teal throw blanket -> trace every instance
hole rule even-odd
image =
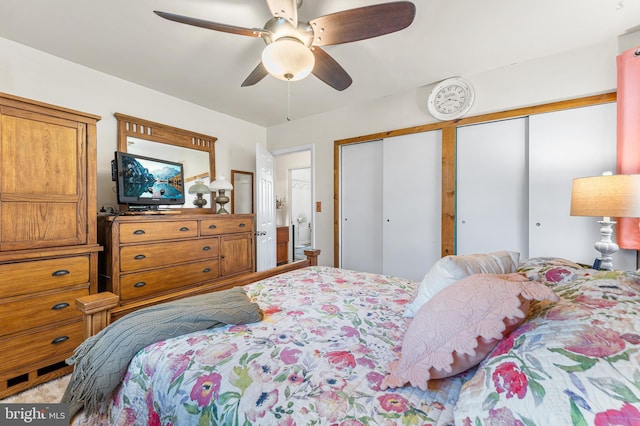
[[[74,371],[61,402],[69,404],[71,417],[84,407],[87,414],[97,413],[101,402],[106,400],[124,377],[130,361],[137,352],[150,344],[185,334],[226,324],[243,324],[261,321],[264,314],[256,303],[251,303],[242,287],[235,287],[230,289],[191,297],[144,308],[129,314],[114,322],[94,336],[87,339],[77,348],[73,356],[67,360],[67,364],[75,364]]]

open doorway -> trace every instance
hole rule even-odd
[[[313,213],[314,188],[313,179],[313,146],[304,146],[284,150],[274,151],[274,187],[276,198],[277,253],[279,264],[304,259],[304,250],[312,247],[314,242]]]
[[[305,259],[304,250],[311,249],[311,239],[312,229],[311,222],[312,210],[311,187],[311,167],[297,169],[290,169],[290,176],[289,185],[291,204],[291,230],[293,253],[293,261]]]

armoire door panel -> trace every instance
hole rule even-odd
[[[456,254],[469,254],[505,250],[518,251],[523,259],[528,256],[527,215],[528,191],[526,161],[527,118],[519,118],[461,127],[457,129],[456,222]]]
[[[78,129],[76,123],[72,126],[46,122],[7,115],[2,115],[2,148],[3,156],[2,167],[2,193],[23,193],[55,195],[74,195],[78,194],[77,169],[78,147],[69,141],[75,141],[82,144],[82,139],[78,137]],[[64,179],[51,179],[61,171],[64,171]],[[17,163],[21,167],[14,167]]]
[[[13,108],[3,108],[0,117],[0,152],[2,152],[0,174],[0,193],[2,224],[0,231],[0,250],[14,250],[85,244],[87,240],[87,223],[86,128],[84,124],[49,116],[44,116]]]

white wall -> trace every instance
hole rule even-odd
[[[323,114],[267,128],[267,145],[270,151],[295,146],[301,140],[315,145],[316,201],[322,201],[322,212],[314,214],[316,234],[315,247],[322,250],[318,263],[325,265],[333,265],[333,157],[334,141],[342,139],[425,124],[436,121],[426,112],[426,98],[429,86],[387,97],[356,106],[350,106]],[[464,75],[475,88],[476,100],[468,115],[476,115],[608,92],[616,89],[616,57],[618,53],[618,43],[614,40],[555,56],[522,63],[474,75]],[[358,76],[353,76],[356,85]]]
[[[229,177],[231,169],[255,171],[255,143],[266,144],[266,133],[265,128],[199,106],[76,64],[0,37],[0,91],[14,95],[102,116],[97,126],[98,193],[96,211],[103,205],[116,203],[114,187],[110,177],[110,163],[117,146],[117,122],[113,114],[117,112],[217,137],[216,148],[216,174]]]
[[[216,166],[218,174],[229,176],[231,169],[255,171],[255,143],[266,144],[271,151],[293,147],[301,142],[315,145],[316,200],[322,202],[322,212],[315,213],[316,247],[323,250],[319,260],[322,265],[333,265],[333,140],[425,124],[435,121],[426,112],[426,87],[271,127],[266,129],[96,71],[10,41],[0,37],[0,91],[103,116],[98,125],[98,206],[116,203],[110,178],[110,161],[116,148],[116,121],[112,113],[119,112],[218,137],[216,145]],[[615,58],[619,51],[617,39],[560,55],[522,63],[474,75],[464,75],[475,87],[476,101],[468,115],[473,115],[607,92],[616,88],[616,71]],[[343,94],[348,100],[348,90]]]

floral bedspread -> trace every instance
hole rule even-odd
[[[417,283],[402,279],[324,267],[310,267],[246,286],[249,295],[265,312],[264,321],[242,326],[230,326],[194,333],[148,346],[133,359],[122,385],[116,392],[109,411],[110,423],[121,425],[244,425],[248,424],[271,425],[415,425],[452,423],[454,405],[463,382],[469,379],[473,371],[445,380],[433,381],[426,392],[411,387],[381,391],[379,387],[389,361],[396,359],[408,323],[402,316],[405,306],[411,300]]]
[[[562,300],[556,304],[540,303],[532,306],[529,319],[500,343],[481,364],[474,377],[463,386],[455,413],[456,425],[597,425],[640,425],[640,275],[633,272],[612,272],[591,270],[561,259],[537,258],[524,263],[520,268],[529,278],[541,281],[552,287]]]

